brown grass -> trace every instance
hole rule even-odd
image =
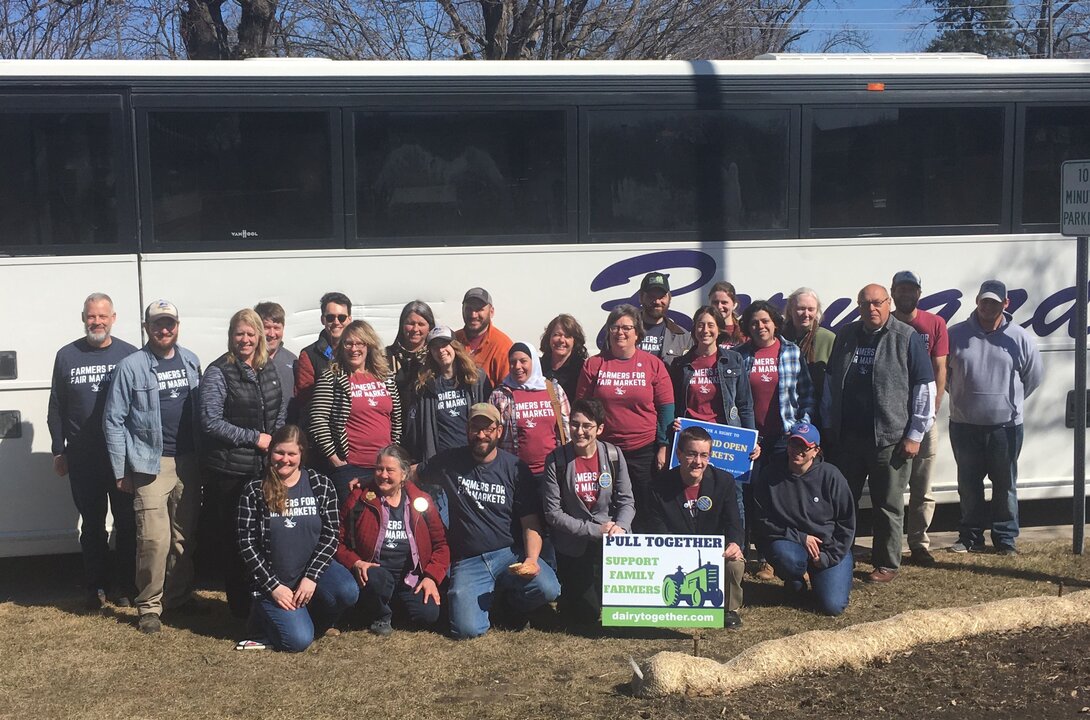
[[[6,602],[0,603],[0,652],[6,661],[0,679],[0,717],[76,718],[237,718],[383,716],[462,718],[648,717],[667,707],[629,696],[630,656],[640,662],[661,651],[692,652],[692,636],[676,631],[615,632],[586,637],[534,629],[518,632],[494,632],[474,641],[456,642],[434,634],[399,631],[384,641],[359,631],[321,640],[302,655],[232,650],[241,630],[228,616],[220,593],[201,593],[217,607],[213,615],[168,623],[161,636],[144,637],[135,630],[133,611],[114,609],[92,616],[79,612],[72,577],[40,572],[38,562],[0,560]],[[1027,547],[1019,557],[939,554],[940,567],[926,570],[907,566],[895,582],[883,587],[855,585],[848,611],[834,620],[781,604],[778,584],[747,583],[743,628],[738,632],[716,631],[704,633],[702,654],[723,662],[759,642],[813,630],[835,630],[892,616],[907,610],[970,605],[1003,598],[1056,595],[1059,582],[1074,590],[1090,585],[1090,561],[1072,555],[1066,542]],[[684,706],[698,716],[719,715],[722,706]]]

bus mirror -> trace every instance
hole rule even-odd
[[[0,411],[0,439],[13,439],[22,437],[21,415],[19,411]]]
[[[1067,396],[1065,416],[1065,424],[1066,428],[1073,429],[1075,426],[1075,391],[1073,390],[1068,392]],[[1090,427],[1090,390],[1087,390],[1087,423]]]
[[[17,379],[18,375],[17,366],[17,351],[0,351],[0,380],[12,380]]]

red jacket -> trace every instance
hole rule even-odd
[[[351,492],[341,511],[341,520],[338,537],[339,542],[335,555],[335,559],[351,571],[356,561],[374,562],[377,554],[381,514],[381,499],[374,484],[370,484],[365,487],[358,487]],[[433,499],[410,482],[403,485],[403,491],[406,495],[406,521],[411,529],[417,548],[420,568],[424,576],[432,578],[438,585],[445,578],[450,566],[450,553],[441,519]],[[418,500],[426,501],[426,509],[422,512],[417,509]]]

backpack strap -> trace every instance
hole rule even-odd
[[[545,384],[548,395],[551,403],[558,432],[559,444],[564,445],[568,443],[567,429],[565,428],[562,413],[562,408],[557,394],[555,381],[546,379]]]

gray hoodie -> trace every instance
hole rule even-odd
[[[1017,426],[1023,423],[1024,400],[1040,385],[1043,369],[1035,340],[1025,329],[1013,323],[1011,315],[1004,313],[1003,323],[994,332],[985,332],[974,313],[968,319],[949,328],[950,349],[947,387],[952,422],[979,425]]]

